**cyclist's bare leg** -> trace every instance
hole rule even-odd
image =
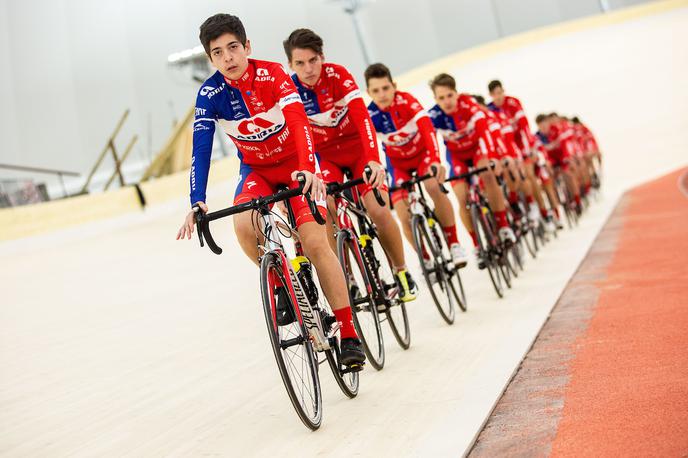
[[[474,228],[470,213],[467,207],[468,193],[469,193],[468,184],[465,180],[461,180],[454,183],[453,189],[458,201],[459,205],[459,215],[462,222],[464,226],[469,233],[474,232]]]
[[[399,270],[405,268],[405,262],[403,244],[399,227],[393,217],[389,205],[389,197],[387,192],[380,193],[385,201],[386,206],[380,206],[374,196],[373,192],[368,192],[363,198],[363,202],[371,219],[378,229],[381,243],[391,259],[395,270]]]
[[[335,225],[338,221],[333,221],[333,215],[336,219],[336,207],[334,198],[331,196],[327,196],[327,204],[328,208],[326,224],[327,239],[332,250],[335,254],[337,251],[337,244],[335,230],[336,230]]]
[[[499,165],[497,162],[497,167],[494,172],[489,169],[479,175],[483,183],[487,199],[493,212],[505,211],[505,204],[502,191],[498,184],[495,174],[495,172],[499,173]],[[477,166],[479,168],[489,166],[489,161],[486,157],[478,161]]]
[[[455,223],[454,211],[451,203],[447,196],[440,189],[438,181],[434,179],[431,179],[424,182],[425,188],[435,205],[435,212],[443,228],[455,226],[456,222]]]
[[[508,191],[511,192],[517,193],[521,186],[521,180],[514,160],[510,157],[505,159],[504,163],[507,170],[503,173],[503,177],[506,183]]]
[[[333,310],[343,309],[350,306],[346,283],[342,269],[337,257],[330,247],[328,240],[327,231],[315,222],[306,222],[299,226],[298,231],[302,246],[305,254],[316,268],[323,291],[327,299]]]
[[[394,203],[394,209],[400,222],[403,233],[407,240],[411,245],[411,246],[415,246],[414,243],[411,225],[411,216],[410,214],[408,200],[404,199],[401,199]]]
[[[255,217],[252,212],[243,212],[233,216],[234,227],[238,242],[243,251],[249,259],[257,265],[259,265],[258,258],[259,254],[257,243],[257,239],[263,244],[263,236],[255,231],[253,221],[255,221]],[[263,224],[260,218],[258,220],[259,224]]]
[[[543,196],[543,190],[537,177],[535,173],[535,165],[532,161],[528,161],[524,163],[525,173],[527,179],[530,183],[532,190],[533,196],[538,205],[541,210],[546,210],[546,205]]]

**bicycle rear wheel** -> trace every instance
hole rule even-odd
[[[382,333],[374,293],[374,287],[367,274],[363,261],[358,240],[354,239],[349,231],[340,231],[337,236],[337,249],[338,257],[346,279],[352,311],[353,321],[369,362],[376,370],[380,370],[384,367],[385,357],[385,352]]]
[[[454,297],[450,290],[447,282],[445,264],[449,261],[445,259],[439,249],[429,235],[426,219],[419,215],[414,215],[411,223],[414,242],[423,272],[423,274],[434,302],[440,314],[446,323],[453,324],[455,317]],[[428,254],[433,262],[431,266],[425,264],[423,256],[424,253]]]
[[[278,326],[276,318],[276,309],[278,297],[277,288],[287,285],[290,280],[286,279],[283,273],[280,257],[273,253],[267,253],[261,261],[260,274],[260,282],[263,306],[268,332],[279,371],[285,387],[293,406],[302,422],[310,429],[315,430],[320,427],[322,419],[322,398],[318,370],[318,363],[307,331],[302,323],[298,320],[286,326]],[[296,317],[296,307],[290,294],[289,306]]]

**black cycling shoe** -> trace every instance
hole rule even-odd
[[[366,357],[360,340],[355,338],[346,338],[341,340],[340,347],[340,361],[344,366],[360,365],[365,361]]]
[[[277,301],[276,312],[277,324],[280,326],[285,326],[290,324],[294,322],[295,318],[293,308],[291,307],[291,303],[287,289],[283,287],[276,288],[277,294]]]

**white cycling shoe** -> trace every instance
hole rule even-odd
[[[453,264],[457,268],[461,268],[466,266],[468,262],[468,255],[463,247],[459,243],[454,243],[449,247]]]
[[[528,213],[528,220],[530,221],[531,225],[536,226],[539,221],[541,216],[540,213],[538,206],[533,204],[534,205],[530,205]]]
[[[499,237],[502,242],[506,243],[508,242],[512,244],[516,242],[516,238],[514,233],[511,227],[506,226],[499,229],[498,233]]]
[[[554,222],[552,217],[549,217],[545,219],[544,223],[544,227],[545,231],[549,234],[552,234],[556,232],[557,228],[557,227]]]

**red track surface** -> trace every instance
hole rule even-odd
[[[688,456],[688,170],[684,169],[634,189],[626,194],[598,237],[581,267],[573,278],[478,439],[470,456]]]
[[[615,255],[607,270],[607,277],[598,283],[601,293],[587,332],[578,343],[579,349],[571,366],[571,378],[566,390],[563,414],[552,448],[552,456],[607,456],[619,454],[641,456],[685,456],[688,452],[688,197],[682,194],[677,185],[683,170],[636,188],[627,195],[630,200],[623,217],[623,226]]]

